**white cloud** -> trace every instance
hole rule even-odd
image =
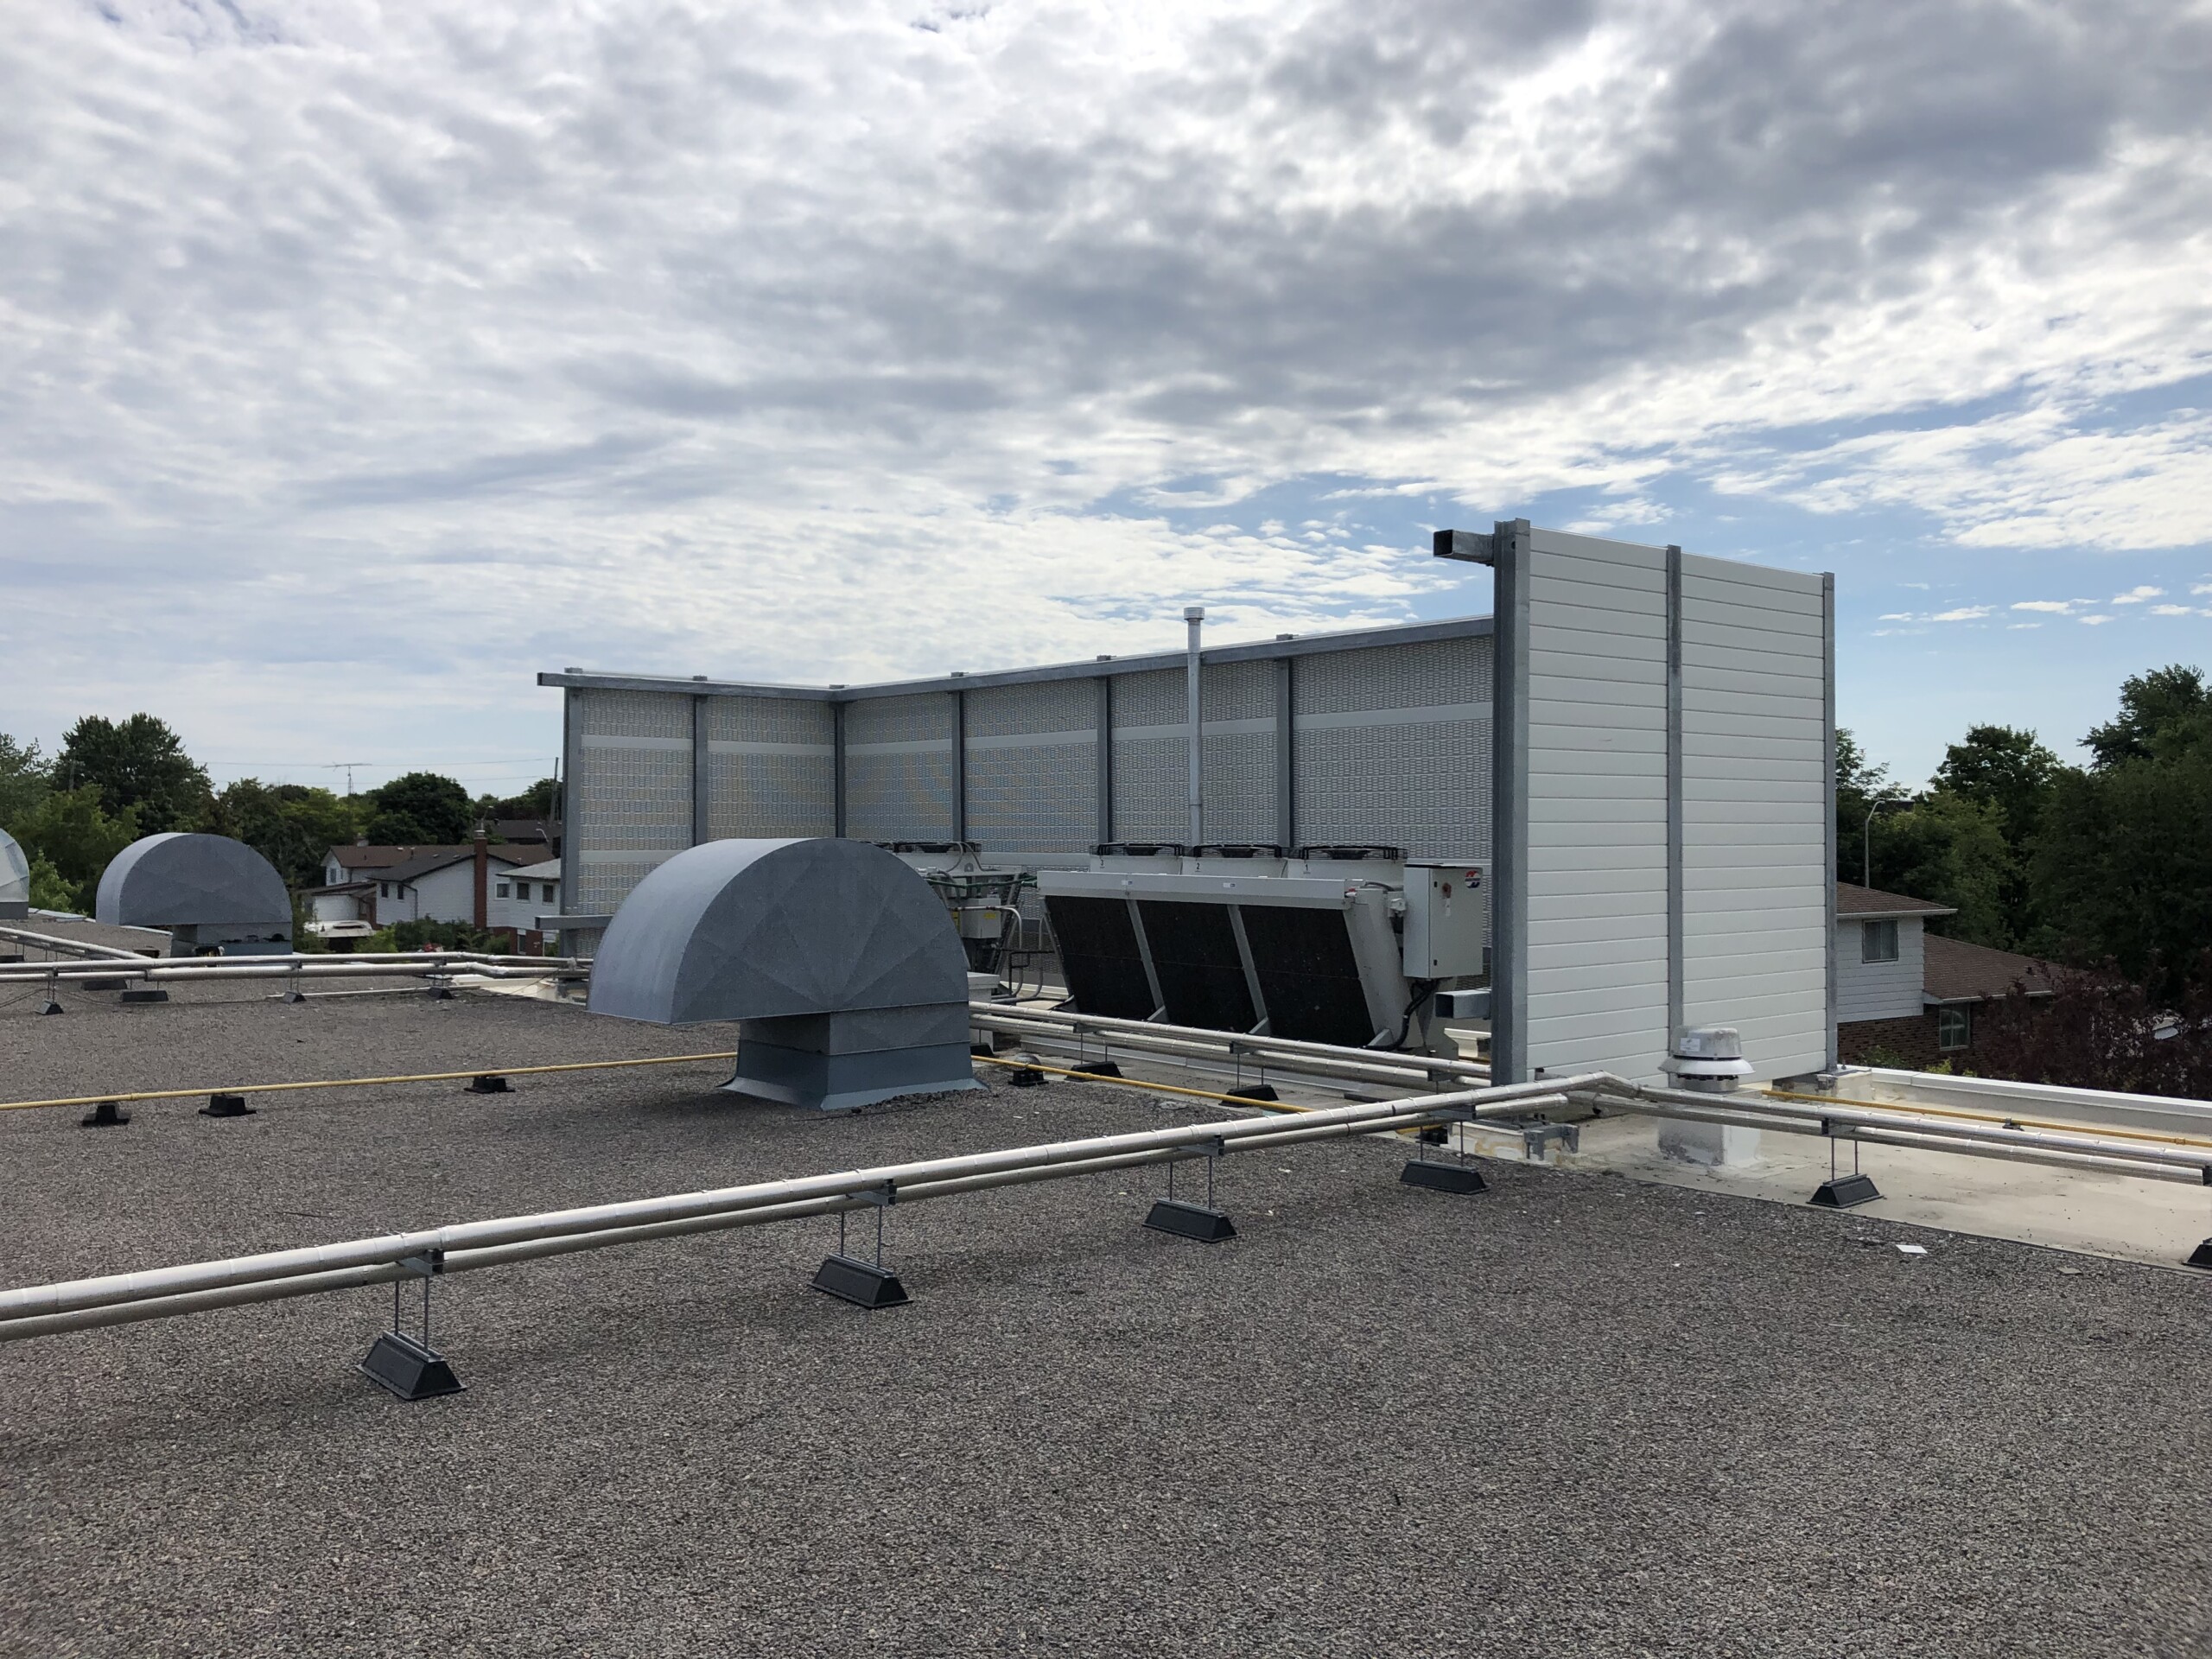
[[[1987,606],[1972,606],[1958,607],[1932,615],[1929,620],[1937,622],[1951,622],[1980,620],[1991,614],[1993,607]]]
[[[2107,614],[2092,614],[2078,619],[2082,625],[2094,626],[2108,623],[2115,619]]]
[[[1419,489],[1502,507],[1551,488],[1589,489],[1593,527],[1657,524],[1670,474],[1837,512],[1900,505],[1931,514],[1961,546],[2194,544],[2212,484],[2212,414],[2114,423],[2103,401],[2204,370],[2212,164],[2196,96],[2207,19],[2165,0],[2090,0],[1904,19],[1884,7],[1422,0],[831,6],[766,1],[738,13],[448,0],[399,7],[60,1],[17,10],[0,74],[0,539],[11,561],[0,647],[49,727],[94,684],[123,703],[155,690],[194,729],[325,743],[506,715],[531,669],[568,662],[843,680],[1170,644],[1185,600],[1254,632],[1394,619],[1448,579],[1363,522],[1363,504]],[[1322,477],[1350,515],[1295,539],[1218,522],[1262,488]]]
[[[2086,601],[2035,601],[2015,602],[2009,607],[2014,611],[2051,613],[2060,615],[2070,615],[2078,607],[2093,602]]]
[[[2150,600],[2163,597],[2165,592],[2164,588],[2143,584],[2114,597],[2107,602],[2115,605],[2129,605],[2143,603]]]
[[[2200,583],[2191,586],[2190,594],[2197,596],[2212,595],[2212,583]]]
[[[2190,607],[2176,604],[2160,604],[2150,607],[2150,614],[2164,616],[2184,616],[2195,613]]]

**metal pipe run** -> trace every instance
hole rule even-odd
[[[0,1103],[0,1111],[79,1107],[104,1103],[127,1104],[152,1101],[207,1096],[218,1094],[247,1094],[333,1090],[446,1081],[464,1081],[486,1076],[513,1077],[575,1071],[609,1070],[713,1061],[727,1063],[735,1059],[735,1050],[682,1055],[514,1066],[485,1065],[465,1071],[351,1078],[296,1081],[101,1094]]]
[[[1478,1062],[1380,1050],[1358,1049],[1314,1042],[985,1002],[970,1003],[971,1025],[1021,1038],[1049,1037],[1069,1042],[1095,1037],[1102,1046],[1247,1063],[1257,1068],[1298,1070],[1355,1080],[1430,1084],[1452,1079],[1478,1084],[1489,1081],[1489,1067]],[[1319,1061],[1321,1065],[1300,1067],[1298,1061]]]
[[[122,948],[41,933],[31,930],[0,925],[0,938],[36,946],[74,957],[112,960],[137,961],[145,959],[138,952]],[[0,964],[10,968],[16,964]]]
[[[164,1304],[143,1318],[219,1305],[193,1300],[232,1289],[259,1288],[270,1297],[300,1294],[404,1275],[411,1260],[454,1272],[465,1265],[493,1265],[478,1252],[509,1250],[499,1261],[523,1259],[513,1248],[569,1241],[579,1249],[657,1236],[651,1230],[696,1223],[698,1231],[823,1211],[1128,1166],[1120,1160],[1157,1161],[1280,1147],[1300,1141],[1528,1109],[1563,1103],[1567,1087],[1602,1081],[1594,1073],[1584,1077],[1332,1109],[1285,1122],[1278,1118],[1232,1120],[981,1153],[642,1200],[628,1201],[0,1292],[0,1341],[75,1327],[69,1316],[110,1312],[116,1317],[86,1323],[121,1323],[123,1307]]]
[[[0,984],[56,979],[64,983],[84,979],[117,977],[212,981],[284,977],[296,974],[306,978],[435,976],[515,978],[587,972],[588,963],[563,958],[454,957],[408,953],[372,958],[343,956],[149,958],[135,955],[92,962],[0,963]]]
[[[2105,1173],[2140,1173],[2152,1179],[2182,1179],[2212,1185],[2212,1143],[2195,1147],[2116,1140],[2090,1132],[2015,1129],[1994,1121],[1976,1124],[1916,1116],[1908,1109],[1843,1107],[1820,1109],[1764,1096],[1744,1098],[1665,1090],[1611,1079],[1595,1086],[1579,1086],[1569,1091],[1583,1103],[1606,1109],[1873,1143],[1887,1143],[1987,1157],[2098,1168]]]

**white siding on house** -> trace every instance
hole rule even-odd
[[[551,862],[531,868],[531,874],[518,879],[517,872],[494,868],[488,904],[489,925],[493,928],[512,928],[519,932],[535,930],[537,916],[559,913],[560,907],[557,898],[558,863]],[[502,885],[509,890],[505,897],[499,896]]]
[[[1840,918],[1835,924],[1839,988],[1837,1017],[1839,1023],[1916,1017],[1922,1013],[1924,976],[1924,924],[1921,918],[1907,917],[1897,920],[1898,956],[1896,962],[1872,963],[1863,962],[1863,923],[1849,918]]]

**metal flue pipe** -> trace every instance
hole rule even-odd
[[[1186,626],[1187,817],[1187,850],[1194,855],[1204,838],[1203,768],[1202,628],[1205,613],[1203,607],[1192,606],[1184,611]]]

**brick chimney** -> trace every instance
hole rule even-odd
[[[480,818],[476,824],[473,847],[474,857],[474,926],[480,931],[488,928],[488,824]]]

